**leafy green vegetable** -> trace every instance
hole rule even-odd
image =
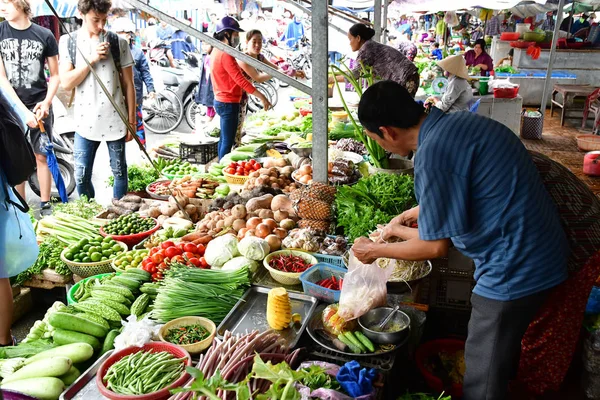
[[[313,126],[313,121],[312,114],[310,114],[303,118],[300,128],[301,132],[305,133],[306,132],[312,132]]]
[[[301,128],[297,126],[290,125],[284,124],[280,124],[282,125],[272,127],[268,129],[263,132],[263,135],[272,136],[276,136],[280,134],[282,132],[301,132]]]
[[[53,206],[53,214],[62,213],[73,215],[86,219],[91,219],[103,210],[103,207],[93,199],[89,199],[84,195],[76,200],[65,203],[58,203]]]
[[[517,73],[517,71],[514,67],[510,66],[500,66],[495,68],[495,72],[500,73],[508,73],[513,74]]]
[[[148,185],[156,181],[161,175],[151,166],[147,165],[141,166],[137,165],[128,166],[128,191],[133,192],[140,191],[144,191]],[[114,177],[110,176],[107,182],[110,187],[114,186]]]
[[[362,236],[366,236],[377,228],[377,224],[385,224],[404,211],[416,205],[416,201],[414,193],[414,182],[411,176],[380,173],[361,179],[355,186],[339,186],[336,196],[336,202],[338,225],[344,228],[344,232],[351,241]]]
[[[14,346],[0,347],[0,359],[9,358],[20,358],[22,357],[27,358],[47,350],[54,348],[55,346],[50,340],[40,339],[31,342],[23,343],[18,344],[20,345]]]

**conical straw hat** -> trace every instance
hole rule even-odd
[[[442,60],[437,62],[437,65],[449,73],[457,76],[464,79],[468,79],[468,72],[464,58],[460,55],[453,55],[455,56],[450,56]]]

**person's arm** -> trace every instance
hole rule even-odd
[[[78,86],[83,82],[90,72],[90,69],[84,61],[74,69],[72,61],[68,58],[67,37],[64,37],[61,41],[61,45],[64,50],[61,50],[61,60],[59,66],[59,75],[61,87],[66,90],[71,90]],[[107,58],[109,50],[109,45],[108,42],[99,43],[94,53],[87,58],[92,67],[99,61]],[[62,43],[64,40],[64,46]]]
[[[497,68],[503,65],[504,61],[511,59],[509,57],[505,57],[503,58],[496,64],[495,68]]]
[[[35,113],[37,118],[40,119],[44,118],[48,116],[49,110],[52,104],[52,101],[58,90],[60,83],[59,71],[58,64],[58,56],[54,56],[52,57],[48,57],[47,60],[50,72],[50,78],[49,80],[47,94],[43,102],[38,103],[34,108],[33,112]]]
[[[252,79],[254,81],[260,83],[270,80],[272,77],[269,75],[263,72],[259,72],[257,69],[250,65],[240,60],[237,61],[237,62],[241,69],[247,73]]]
[[[402,242],[390,243],[376,243],[365,237],[362,237],[355,240],[352,250],[359,261],[368,264],[379,258],[384,258],[405,260],[412,261],[421,261],[443,257],[447,256],[450,242],[449,239],[430,240],[431,241],[414,238]]]
[[[7,77],[4,66],[3,62],[0,58],[0,92],[5,95],[7,101],[12,102],[15,109],[22,117],[25,124],[31,128],[37,127],[37,120],[34,113],[31,112],[22,102],[16,93]]]
[[[155,92],[152,75],[151,74],[149,65],[146,58],[142,52],[140,59],[140,64],[139,62],[141,75],[143,81],[146,86],[148,93],[152,93]]]
[[[244,77],[239,66],[234,57],[224,54],[222,58],[222,64],[225,71],[234,81],[238,86],[242,87],[243,90],[250,94],[253,94],[257,91],[253,84]]]
[[[447,90],[443,95],[441,99],[435,103],[436,107],[446,113],[452,106],[460,96],[463,90],[454,81],[453,84],[448,85]]]
[[[133,66],[130,66],[122,68],[120,76],[121,87],[123,88],[128,115],[128,119],[131,126],[135,129],[137,121],[136,114],[136,98],[134,81],[133,74]],[[126,139],[128,141],[132,139],[129,129],[127,132]]]

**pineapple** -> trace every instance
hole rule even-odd
[[[330,203],[325,202],[320,200],[316,200],[309,198],[302,198],[296,202],[297,215],[303,219],[315,220],[319,220],[326,221],[331,219],[332,215],[331,207]]]
[[[311,199],[320,200],[330,204],[334,203],[336,192],[336,187],[332,186],[320,182],[316,182],[308,186],[307,192],[307,196]]]
[[[285,288],[280,287],[271,289],[268,294],[267,305],[267,321],[270,327],[277,330],[282,330],[288,327],[292,320],[291,305],[288,294]]]
[[[303,219],[299,221],[298,222],[298,227],[301,228],[317,230],[327,232],[329,232],[331,226],[329,221],[315,220],[307,219]]]

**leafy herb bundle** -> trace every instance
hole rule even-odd
[[[103,206],[97,203],[95,199],[89,199],[84,195],[76,200],[65,203],[58,203],[53,206],[53,214],[55,215],[61,213],[77,216],[86,219],[91,219],[103,210]]]
[[[149,166],[143,166],[133,165],[128,167],[128,191],[133,192],[144,191],[148,185],[156,181],[160,176],[153,167]],[[114,186],[114,177],[110,176],[107,182],[110,187]]]
[[[361,179],[355,186],[339,186],[336,196],[337,219],[338,225],[344,228],[344,233],[351,241],[362,236],[366,236],[377,228],[377,224],[386,224],[394,217],[416,205],[416,201],[414,193],[414,182],[411,176],[379,173]]]

